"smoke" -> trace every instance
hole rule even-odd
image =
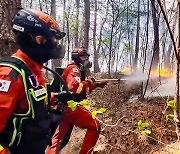
[[[162,97],[167,96],[173,96],[175,95],[175,91],[176,83],[175,77],[170,77],[172,78],[164,78],[163,80],[163,78],[159,81],[157,83],[157,79],[156,81],[155,79],[153,84],[153,79],[150,83],[146,92],[145,98],[146,97],[151,97],[164,96]]]
[[[148,75],[146,74],[141,73],[143,72],[136,72],[134,73],[130,76],[128,76],[124,79],[126,79],[126,83],[128,84],[133,82],[140,83],[143,81],[146,81],[148,79]]]
[[[149,97],[166,96],[174,96],[175,94],[175,90],[176,82],[175,77],[171,77],[167,78],[163,77],[159,77],[158,75],[151,75],[149,81],[145,96],[145,97]],[[146,83],[148,79],[148,74],[144,74],[141,72],[136,72],[129,76],[127,76],[126,75],[125,80],[126,78],[125,83],[127,86],[128,87],[133,87],[135,85],[142,85],[142,81],[143,83],[143,88],[145,88]]]

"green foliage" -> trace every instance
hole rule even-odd
[[[98,110],[96,110],[92,112],[92,117],[95,118],[97,114],[101,114],[105,112],[106,112],[106,108],[101,108]]]
[[[79,103],[79,104],[83,106],[84,108],[89,109],[90,107],[90,103],[88,101],[84,100]]]
[[[172,119],[173,120],[176,122],[179,122],[179,119],[178,119],[176,114],[167,114],[165,117],[166,120]],[[168,101],[167,106],[168,107],[169,107],[174,110],[173,111],[177,110],[176,109],[176,101],[174,100],[170,100],[172,101]]]
[[[175,115],[173,114],[169,114],[167,115],[166,116],[166,120],[173,119],[175,118]]]
[[[141,121],[140,119],[137,124],[139,129],[139,130],[143,130],[143,129],[148,127],[150,125],[147,123],[143,123],[142,119]]]
[[[75,100],[71,100],[67,102],[69,109],[70,107],[72,111],[75,111],[77,107],[77,105],[81,105],[85,108],[87,109],[90,108],[90,104],[85,100],[84,100],[80,102],[79,103],[74,101]]]
[[[72,21],[71,27],[70,27],[74,34],[77,35],[78,33],[77,28],[78,24],[76,20],[73,22]]]
[[[84,100],[80,102],[79,103],[74,101],[75,100],[71,100],[67,102],[69,109],[70,107],[72,111],[75,111],[77,107],[77,105],[80,105],[87,109],[91,108],[90,107],[90,103],[86,100]],[[106,108],[101,108],[98,110],[92,111],[92,115],[94,119],[95,118],[97,114],[101,114],[105,112],[106,112]]]
[[[74,30],[74,34],[77,35],[78,33],[78,31],[76,30]]]
[[[70,100],[67,102],[69,109],[70,107],[72,111],[75,111],[77,107],[78,103],[73,100]]]
[[[63,18],[69,18],[69,14],[65,12],[63,16],[65,17]]]
[[[174,100],[170,100],[172,101],[168,101],[167,106],[170,107],[174,110],[176,109],[176,101]]]
[[[102,42],[106,44],[108,43],[108,40],[107,39],[103,39]]]
[[[144,122],[141,120],[139,120],[137,124],[138,128],[142,135],[146,136],[151,134],[151,130],[147,129],[149,126],[149,124]]]
[[[124,43],[124,48],[127,52],[131,51],[131,48],[130,43]]]
[[[138,12],[137,8],[133,8],[133,9],[129,7],[127,7],[129,8],[124,11],[124,16],[127,16],[127,12],[129,16],[129,18],[133,17],[131,18],[137,18],[138,14]],[[147,14],[149,12],[143,11],[140,10],[139,14],[140,12],[140,16],[143,16]]]
[[[102,112],[102,113],[106,112],[107,109],[105,108],[101,108],[98,110]]]
[[[151,134],[151,131],[149,130],[143,130],[145,131],[141,131],[141,135],[146,136]]]

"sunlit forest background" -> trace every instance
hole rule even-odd
[[[14,48],[12,47],[14,42],[13,37],[10,31],[11,28],[9,22],[15,12],[17,7],[23,7],[27,8],[38,9],[49,14],[56,19],[59,24],[62,31],[66,32],[66,37],[60,42],[66,47],[66,53],[62,63],[61,59],[48,63],[53,68],[58,65],[66,66],[71,60],[71,53],[72,49],[83,46],[89,50],[93,64],[92,72],[107,72],[110,74],[113,72],[140,71],[147,72],[151,66],[151,70],[161,69],[165,68],[172,72],[174,68],[174,59],[173,45],[161,10],[158,5],[157,1],[141,0],[20,0],[5,0],[1,2],[0,11],[1,12],[0,23],[1,34],[0,39],[2,48],[1,55],[5,55],[11,53]],[[175,40],[177,40],[177,0],[163,0],[162,3],[172,31],[174,35]],[[12,5],[7,7],[7,3],[13,4]],[[4,13],[2,10],[6,8]],[[7,47],[3,47],[5,43]]]

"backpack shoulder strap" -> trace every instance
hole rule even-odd
[[[30,70],[26,64],[20,59],[16,57],[5,57],[1,59],[0,60],[0,65],[2,66],[9,67],[13,68],[10,74],[9,75],[12,79],[17,80],[19,74],[20,74],[18,70],[25,70],[23,71],[27,73],[25,74],[32,74],[31,70]]]
[[[52,82],[50,88],[51,86],[51,91],[56,92],[60,92],[62,87],[63,87],[63,86],[59,77],[55,76],[54,77],[54,78]],[[64,70],[64,68],[57,67],[56,69],[55,67],[55,71],[60,75],[62,75]]]

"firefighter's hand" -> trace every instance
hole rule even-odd
[[[89,78],[86,80],[90,85],[94,85],[95,81],[95,79],[93,78]]]
[[[67,103],[67,101],[75,99],[74,98],[74,93],[69,91],[61,91],[63,92],[55,93],[54,96],[57,101],[57,102],[62,103]]]
[[[107,81],[102,81],[94,83],[96,84],[96,87],[98,87],[102,88],[106,86],[107,85]]]

